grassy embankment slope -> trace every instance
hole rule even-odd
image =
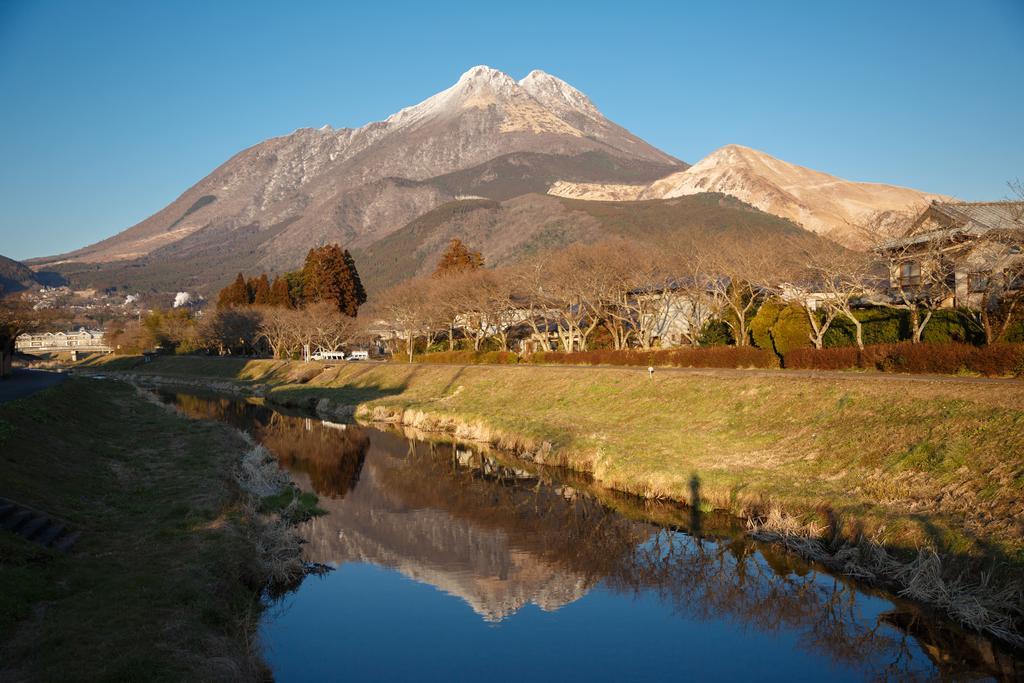
[[[936,546],[942,553],[1024,562],[1024,385],[1016,383],[866,378],[851,374],[815,378],[776,374],[656,372],[652,380],[643,369],[366,364],[325,365],[225,359],[163,358],[136,371],[179,378],[206,376],[262,386],[272,400],[304,405],[325,398],[335,405],[358,405],[361,418],[401,419],[420,428],[454,430],[457,434],[536,454],[537,460],[590,472],[602,485],[645,496],[689,501],[694,475],[699,479],[700,505],[744,514],[776,504],[789,512],[832,521],[849,536],[858,531],[878,535],[890,547]],[[113,359],[105,368],[127,367],[137,360]]]
[[[139,398],[128,385],[82,379],[70,381],[26,399],[0,405],[0,494],[64,519],[83,534],[71,555],[60,555],[5,532],[0,537],[0,679],[53,680],[252,680],[263,672],[254,638],[261,585],[248,528],[238,512],[239,499],[230,472],[247,446],[237,433],[221,424],[187,420]]]

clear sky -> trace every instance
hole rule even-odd
[[[355,126],[383,118],[452,84],[469,67],[484,63],[520,78],[535,67],[560,77],[587,93],[607,116],[663,150],[691,163],[723,144],[737,143],[849,179],[890,183],[977,200],[1005,198],[1007,180],[1024,177],[1024,0],[804,2],[512,2],[506,3],[294,2],[53,2],[46,0],[0,0],[0,254],[21,258],[65,252],[111,235],[157,211],[233,154],[264,139],[307,126]]]

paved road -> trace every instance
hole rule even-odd
[[[64,381],[65,375],[61,373],[15,368],[10,376],[0,380],[0,403],[4,403],[31,395],[41,390],[58,384]]]

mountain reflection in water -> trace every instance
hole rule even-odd
[[[250,433],[276,456],[302,489],[315,491],[326,514],[302,524],[306,560],[336,566],[359,562],[392,569],[414,581],[434,587],[467,603],[485,622],[501,623],[530,603],[549,613],[588,598],[591,591],[635,599],[652,595],[676,618],[699,622],[729,621],[736,630],[792,639],[797,650],[823,658],[853,678],[929,678],[941,674],[1015,677],[1021,672],[1018,660],[983,640],[911,607],[864,591],[843,578],[832,577],[769,546],[752,542],[727,518],[703,519],[703,537],[683,532],[698,522],[676,506],[654,504],[598,490],[581,477],[523,465],[505,456],[404,431],[335,424],[300,415],[287,415],[245,401],[180,394],[164,395],[191,417],[223,420]]]

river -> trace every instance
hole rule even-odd
[[[279,681],[372,680],[741,680],[900,680],[1013,678],[1024,673],[1020,658],[904,600],[862,587],[745,536],[736,519],[716,514],[696,514],[679,505],[649,502],[600,489],[578,474],[524,464],[505,454],[410,431],[329,422],[301,414],[285,414],[254,401],[163,391],[160,395],[193,418],[224,420],[249,433],[271,451],[301,489],[315,492],[325,513],[302,524],[305,559],[334,569],[307,577],[297,589],[273,602],[259,630],[267,661]]]

